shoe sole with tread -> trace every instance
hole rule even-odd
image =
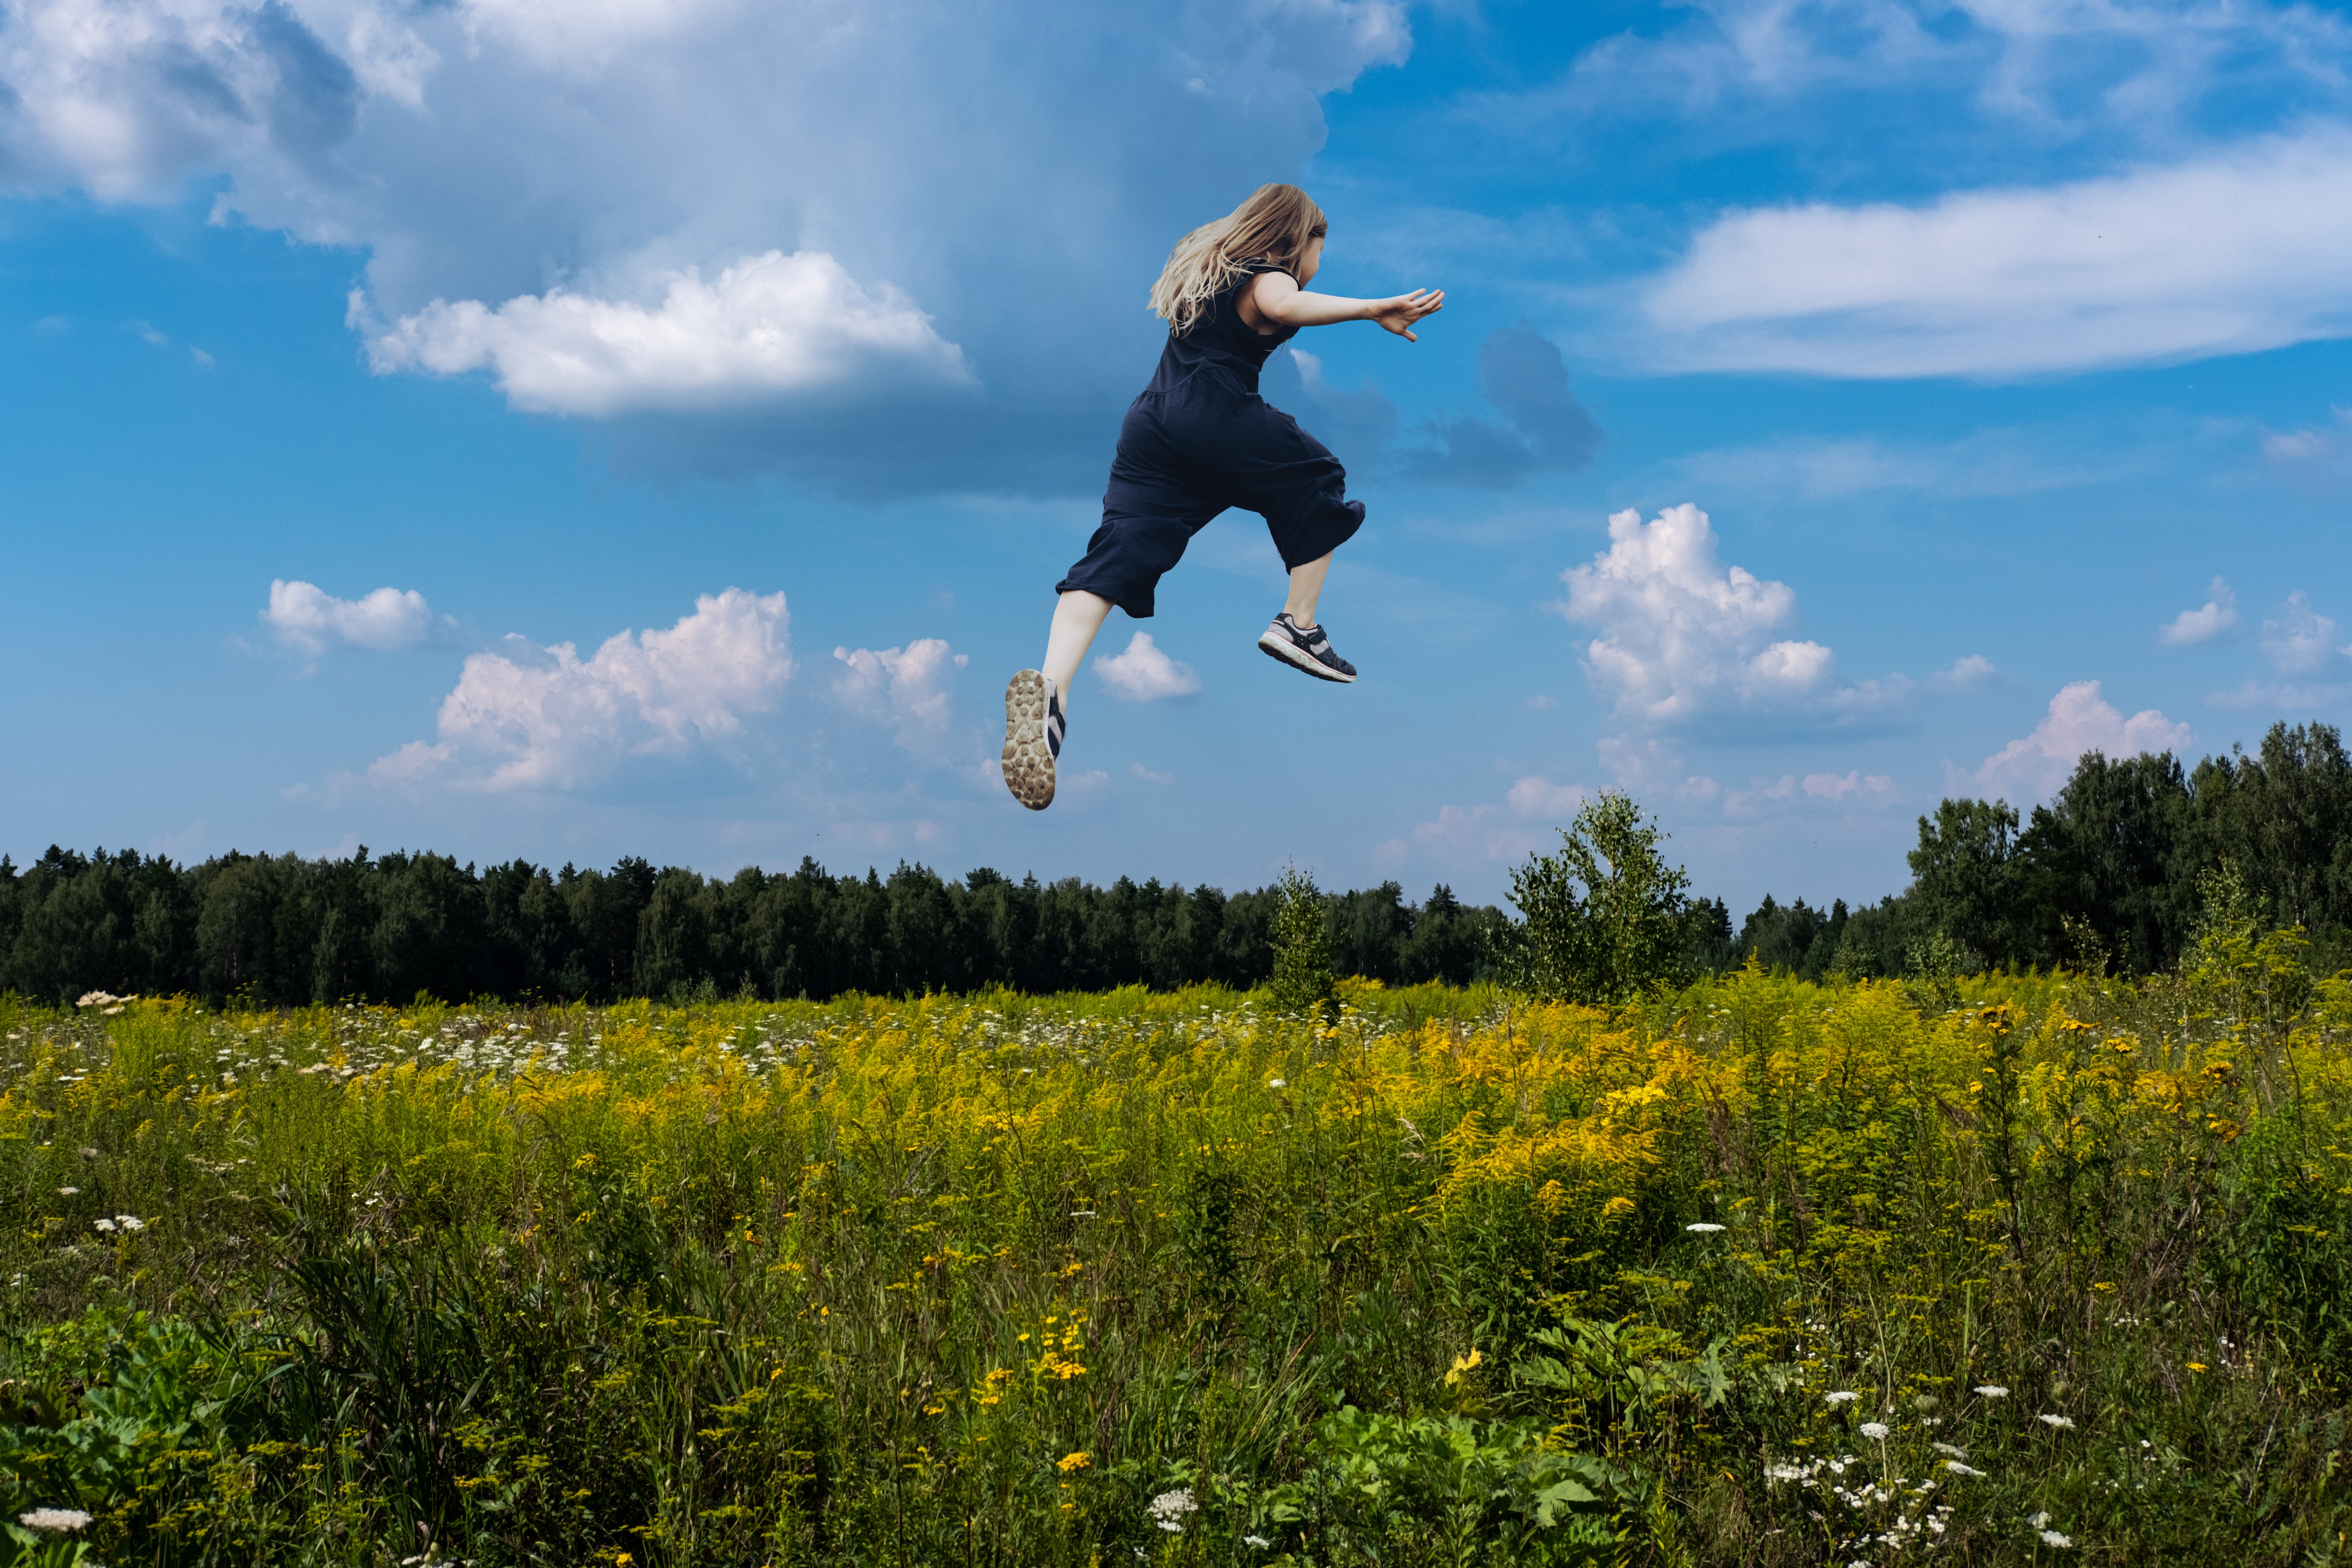
[[[1006,736],[1001,759],[1003,777],[1012,796],[1029,810],[1043,810],[1052,804],[1055,794],[1055,760],[1046,739],[1047,700],[1045,680],[1041,672],[1026,668],[1012,678],[1006,691]]]

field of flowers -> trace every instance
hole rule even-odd
[[[1814,986],[1751,971],[1614,1014],[1483,992],[1347,984],[1328,1013],[1283,1016],[1263,994],[1220,990],[554,1010],[418,1006],[237,1013],[99,995],[65,1013],[0,1003],[0,1479],[8,1560],[44,1564],[895,1564],[2221,1563],[2314,1566],[2346,1559],[2352,1499],[2342,1464],[2352,1352],[2352,984],[2303,976],[2284,938],[2185,978],[2016,977]]]

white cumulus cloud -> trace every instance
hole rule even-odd
[[[488,791],[569,788],[592,781],[632,755],[678,754],[740,734],[745,716],[772,710],[793,671],[785,596],[733,589],[698,597],[695,610],[669,628],[617,633],[583,661],[570,642],[541,647],[511,637],[503,651],[472,654],[439,711],[436,742],[414,742],[372,764],[368,777],[379,783],[415,783],[436,779]]]
[[[2056,185],[1958,192],[1924,206],[1803,205],[1731,213],[1700,231],[1681,260],[1645,289],[1640,309],[1655,335],[1642,352],[1657,368],[1797,372],[1845,377],[2021,376],[2249,352],[2352,332],[2352,279],[2341,261],[2352,249],[2352,132],[2331,128],[2262,139],[2189,161]]]
[[[2335,639],[2340,630],[2336,621],[2314,609],[2305,592],[2294,591],[2274,615],[2264,621],[2260,640],[2263,652],[2283,674],[2308,674],[2324,667],[2335,651]]]
[[[416,646],[455,628],[448,617],[436,616],[421,593],[384,585],[352,601],[337,597],[306,581],[272,580],[268,605],[259,616],[278,643],[308,658],[316,658],[332,647],[344,646],[383,651]]]
[[[2020,804],[2043,799],[2063,783],[2082,756],[2095,750],[2112,759],[2184,749],[2194,740],[2189,727],[2151,709],[2126,717],[2102,696],[2100,681],[2087,680],[2067,684],[2052,699],[2044,720],[2030,734],[2013,741],[1986,760],[1973,776],[1977,784],[1987,792]]]
[[[2221,576],[2210,581],[2208,602],[2197,608],[2183,611],[2159,629],[2159,640],[2166,646],[2192,646],[2210,641],[2236,625],[2240,619],[2234,593]]]
[[[1129,701],[1147,701],[1192,694],[1202,690],[1202,681],[1189,665],[1171,659],[1146,632],[1137,631],[1125,650],[1115,656],[1097,656],[1093,664],[1097,674],[1118,697]]]
[[[696,409],[873,382],[960,386],[973,381],[960,349],[938,337],[929,318],[891,285],[863,287],[829,254],[770,252],[727,268],[710,283],[691,268],[668,278],[664,301],[654,309],[554,289],[490,307],[475,300],[436,301],[369,341],[370,363],[379,374],[414,368],[447,375],[488,368],[513,405],[536,411],[596,416],[651,409]]]
[[[938,752],[950,724],[950,700],[947,686],[954,672],[969,666],[969,655],[956,654],[944,639],[923,637],[900,647],[878,649],[835,647],[834,657],[845,668],[834,682],[834,693],[852,710],[895,727],[897,742],[910,751],[927,753]]]
[[[1832,652],[1819,643],[1774,636],[1796,618],[1796,595],[1786,584],[1759,579],[1740,566],[1722,567],[1717,559],[1717,541],[1706,514],[1686,502],[1664,510],[1645,526],[1630,508],[1609,518],[1610,549],[1563,574],[1570,596],[1558,609],[1570,619],[1600,630],[1585,648],[1587,674],[1595,686],[1613,697],[1618,713],[1654,725],[1671,725],[1715,711],[1792,709],[1824,692],[1830,679]]]
[[[940,0],[763,5],[718,0],[0,0],[0,189],[168,205],[208,191],[215,216],[365,255],[362,308],[348,313],[384,370],[495,374],[518,405],[593,416],[643,411],[618,437],[630,452],[696,471],[780,470],[902,493],[1014,477],[1024,485],[1097,482],[1099,407],[1124,399],[1156,329],[1135,300],[1175,239],[1266,179],[1297,177],[1327,139],[1321,98],[1412,50],[1405,0],[1199,0],[1171,8],[1066,0],[976,5]],[[781,416],[728,419],[727,411],[782,399]],[[988,386],[940,411],[941,391]],[[909,402],[940,417],[910,427]]]

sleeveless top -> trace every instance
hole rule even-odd
[[[1244,273],[1205,305],[1192,329],[1181,336],[1171,333],[1147,392],[1167,392],[1198,370],[1213,366],[1229,371],[1246,393],[1256,394],[1260,370],[1274,350],[1297,333],[1296,327],[1281,327],[1270,333],[1257,332],[1242,319],[1239,310],[1240,297],[1258,275],[1277,272],[1289,276],[1287,268],[1261,260],[1245,263]]]

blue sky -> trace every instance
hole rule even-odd
[[[170,852],[435,847],[478,859],[933,866],[1259,885],[1293,858],[1331,886],[1442,881],[1485,900],[1589,791],[1629,787],[1663,818],[1704,894],[1868,898],[1900,889],[1915,818],[1948,793],[2042,800],[2084,749],[2213,751],[2352,709],[2346,504],[2352,471],[2352,20],[2337,6],[2093,4],[1398,5],[1385,0],[1202,0],[1175,7],[643,0],[0,0],[0,847],[23,860],[54,841]],[[1114,616],[1075,695],[1061,801],[1033,816],[993,777],[1004,679],[1039,658],[1051,587],[1092,529],[1117,422],[1158,352],[1143,296],[1174,238],[1273,178],[1306,184],[1333,220],[1322,289],[1449,291],[1415,346],[1360,325],[1305,332],[1269,369],[1267,392],[1341,453],[1370,521],[1335,564],[1323,617],[1365,679],[1338,689],[1286,672],[1252,646],[1282,587],[1260,522],[1231,513],[1200,537],[1146,624]]]

